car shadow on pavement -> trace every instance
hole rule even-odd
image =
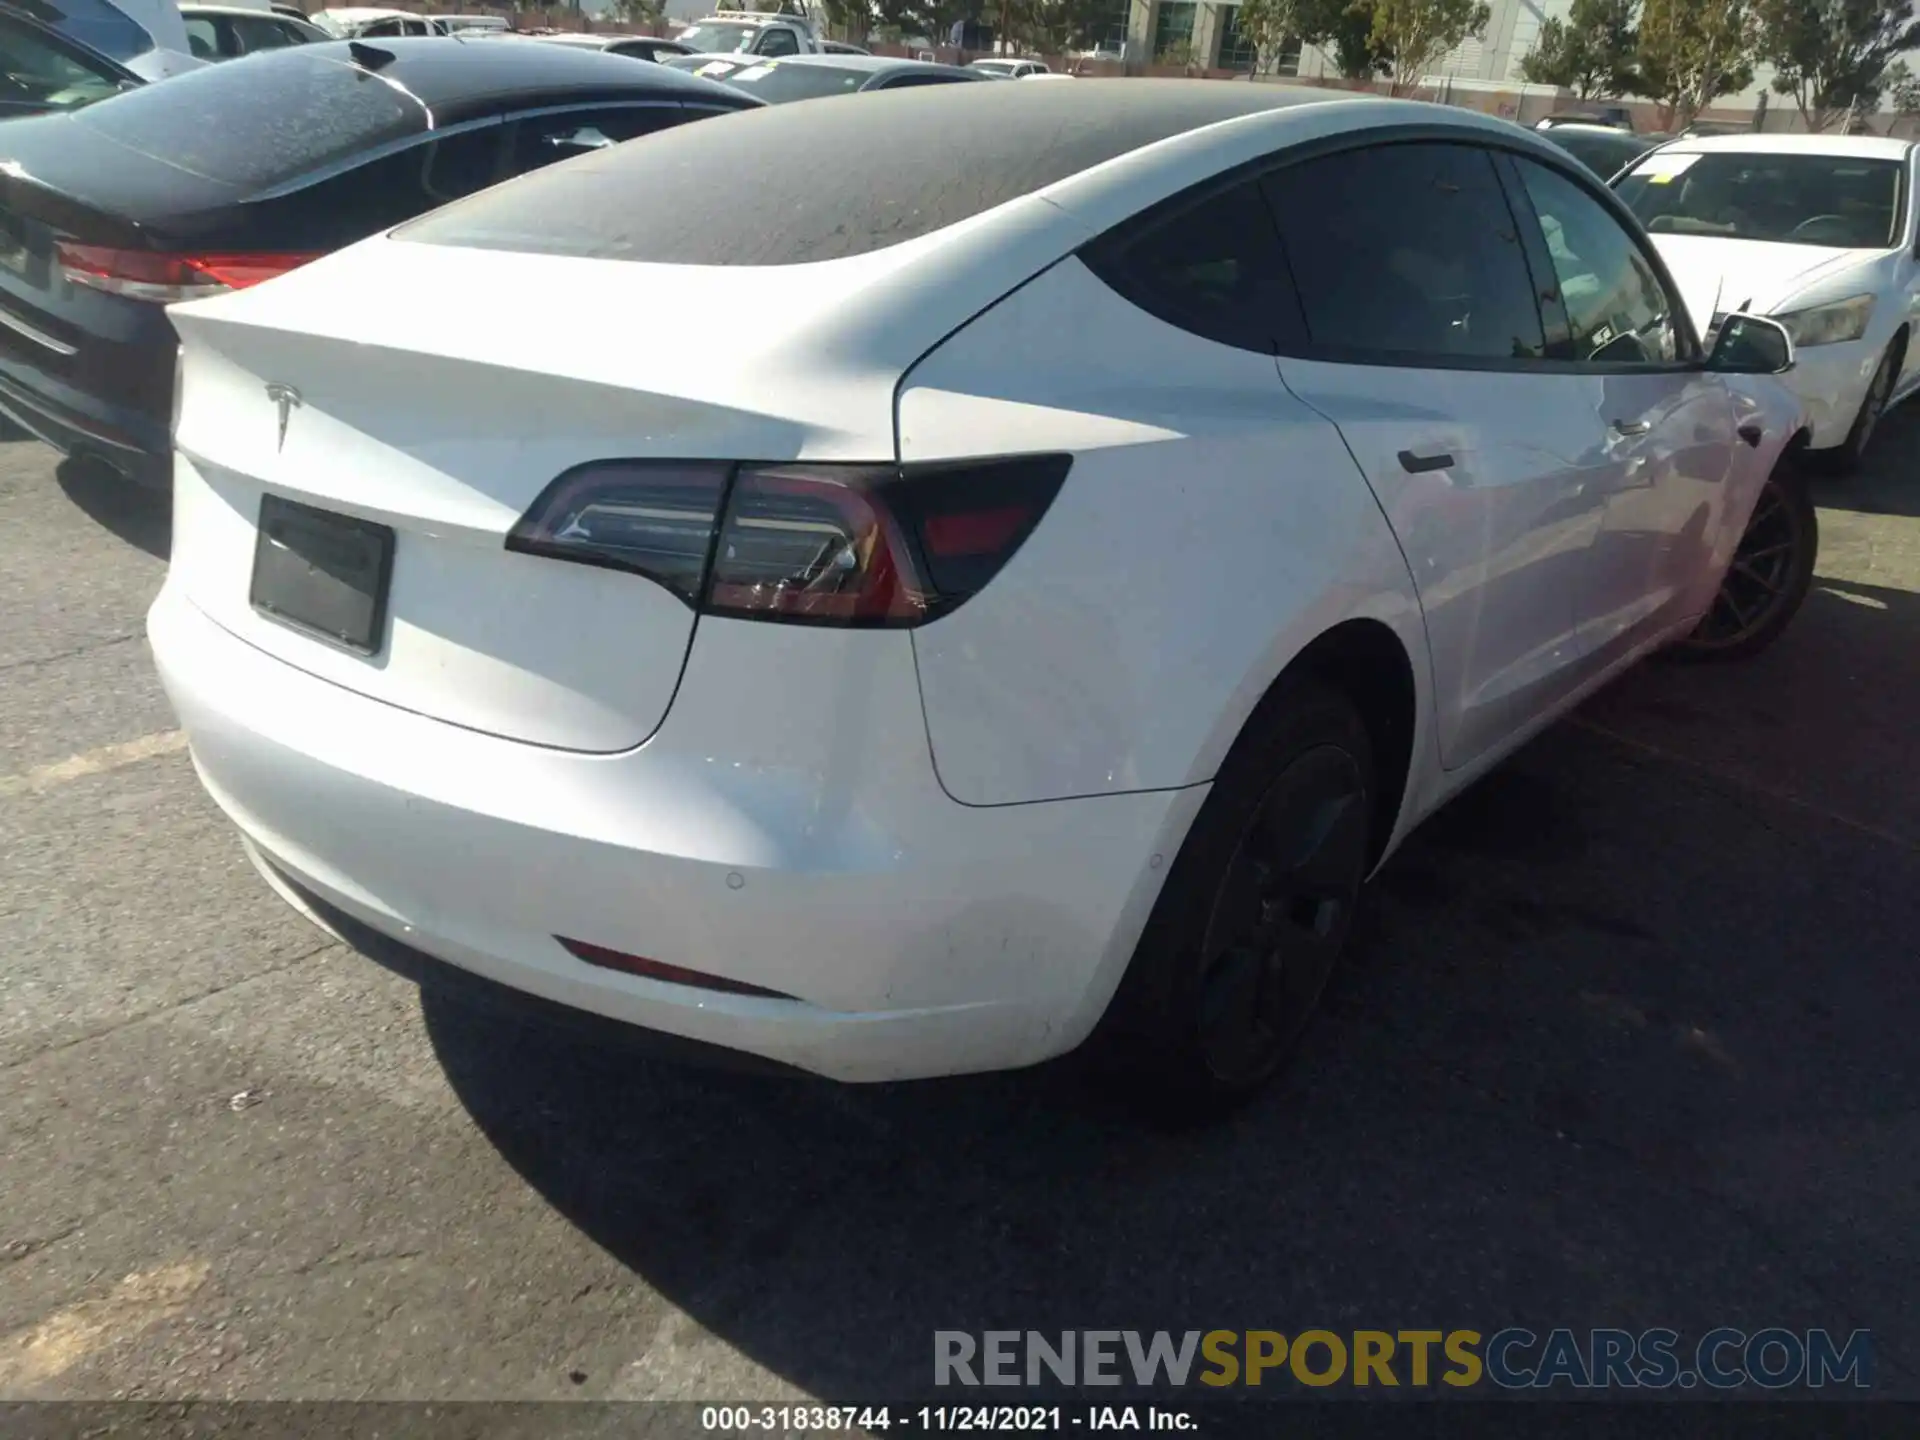
[[[171,493],[133,483],[101,462],[86,458],[65,458],[56,469],[56,481],[70,500],[95,522],[129,544],[163,561],[169,557],[171,537]]]
[[[1021,1074],[861,1088],[680,1069],[497,1017],[431,987],[422,994],[428,1032],[456,1094],[499,1152],[549,1203],[689,1317],[675,1334],[636,1333],[589,1369],[614,1393],[684,1395],[692,1373],[718,1397],[746,1394],[716,1338],[791,1386],[843,1404],[930,1393],[936,1329],[1232,1329],[1670,1326],[1696,1338],[1716,1325],[1871,1328],[1879,1392],[1913,1394],[1920,1332],[1920,1050],[1910,1039],[1920,1025],[1920,752],[1876,734],[1879,711],[1817,702],[1848,669],[1920,654],[1920,602],[1909,592],[1823,584],[1790,639],[1751,667],[1651,666],[1526,749],[1416,834],[1370,888],[1369,918],[1297,1062],[1270,1094],[1215,1128],[1180,1133],[1139,1123],[1071,1060]],[[1846,817],[1857,762],[1904,808],[1878,829]],[[1661,726],[1759,736],[1729,761],[1688,751]],[[1756,719],[1760,694],[1785,718]]]

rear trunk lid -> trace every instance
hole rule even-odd
[[[157,308],[66,281],[55,250],[60,239],[137,249],[151,244],[172,213],[227,203],[233,188],[132,153],[66,115],[11,121],[0,127],[0,370],[29,381],[37,391],[66,386],[87,394],[108,394],[134,409],[165,416],[166,372],[128,359],[152,340],[159,320]]]
[[[506,550],[507,533],[555,478],[578,464],[615,459],[873,460],[893,457],[893,390],[901,369],[819,341],[861,274],[842,267],[838,284],[782,269],[674,267],[474,251],[378,239],[254,289],[169,310],[183,340],[172,583],[225,628],[290,664],[373,698],[478,731],[571,750],[610,752],[643,743],[666,716],[696,624],[695,611],[663,586],[634,574]],[[267,495],[393,529],[386,621],[375,654],[352,652],[270,617],[251,602],[259,519]]]

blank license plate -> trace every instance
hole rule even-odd
[[[271,619],[369,656],[381,648],[395,540],[392,528],[268,495],[261,503],[250,597],[253,606]]]

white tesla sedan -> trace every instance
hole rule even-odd
[[[1744,134],[1682,140],[1657,150],[1616,180],[1616,186],[1651,234],[1705,334],[1731,312],[1769,315],[1785,324],[1796,344],[1798,361],[1791,383],[1806,405],[1811,453],[1842,467],[1858,464],[1885,409],[1920,387],[1920,348],[1909,343],[1920,301],[1920,238],[1913,205],[1916,147],[1908,140],[1868,136]]]
[[[1470,112],[1276,87],[1142,81],[918,88],[682,126],[488,191],[253,290],[183,305],[173,567],[149,620],[152,646],[202,777],[274,887],[325,925],[568,1007],[851,1081],[1029,1065],[1103,1032],[1161,1092],[1203,1105],[1249,1094],[1298,1036],[1344,940],[1363,879],[1425,815],[1621,668],[1673,642],[1705,656],[1750,653],[1780,632],[1809,583],[1814,515],[1779,459],[1799,431],[1786,333],[1764,319],[1732,322],[1705,356],[1658,258],[1614,195],[1548,142]]]

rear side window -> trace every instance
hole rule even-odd
[[[249,53],[267,49],[282,48],[299,40],[277,20],[266,16],[235,16],[230,18],[230,22],[244,50]]]
[[[681,122],[686,117],[677,105],[657,105],[574,110],[520,119],[515,125],[509,153],[507,175],[520,174],[635,138]]]
[[[103,0],[34,0],[19,7],[34,18],[113,60],[124,62],[155,49],[154,37],[125,13]]]
[[[1082,260],[1123,297],[1168,323],[1219,343],[1269,354],[1300,338],[1299,312],[1285,280],[1285,264],[1274,223],[1256,181],[1248,180],[1161,214],[1151,214],[1101,238],[1082,252]]]
[[[13,92],[0,100],[43,106],[55,110],[71,109],[118,94],[122,87],[121,77],[99,67],[99,62],[69,53],[37,32],[20,27],[0,16],[0,62],[4,63]]]
[[[185,28],[191,53],[196,58],[211,61],[233,52],[223,49],[219,27],[211,17],[193,16],[185,19]]]
[[[82,112],[74,118],[123,146],[205,178],[254,192],[292,180],[369,149],[425,130],[426,111],[404,91],[356,67],[311,56],[304,47],[290,47],[237,64],[211,65],[137,90]]]
[[[1519,232],[1489,153],[1467,145],[1408,143],[1340,153],[1277,171],[1266,180],[1296,282],[1311,344],[1331,358],[1402,363],[1539,359],[1544,351],[1543,328]]]
[[[328,251],[360,240],[484,188],[499,179],[508,127],[494,124],[426,139],[286,195],[245,207],[248,222],[255,228],[248,242],[264,249],[285,248],[298,251]]]
[[[798,53],[799,47],[796,39],[792,32],[780,27],[773,27],[764,32],[755,48],[758,53],[772,57],[791,55]]]

